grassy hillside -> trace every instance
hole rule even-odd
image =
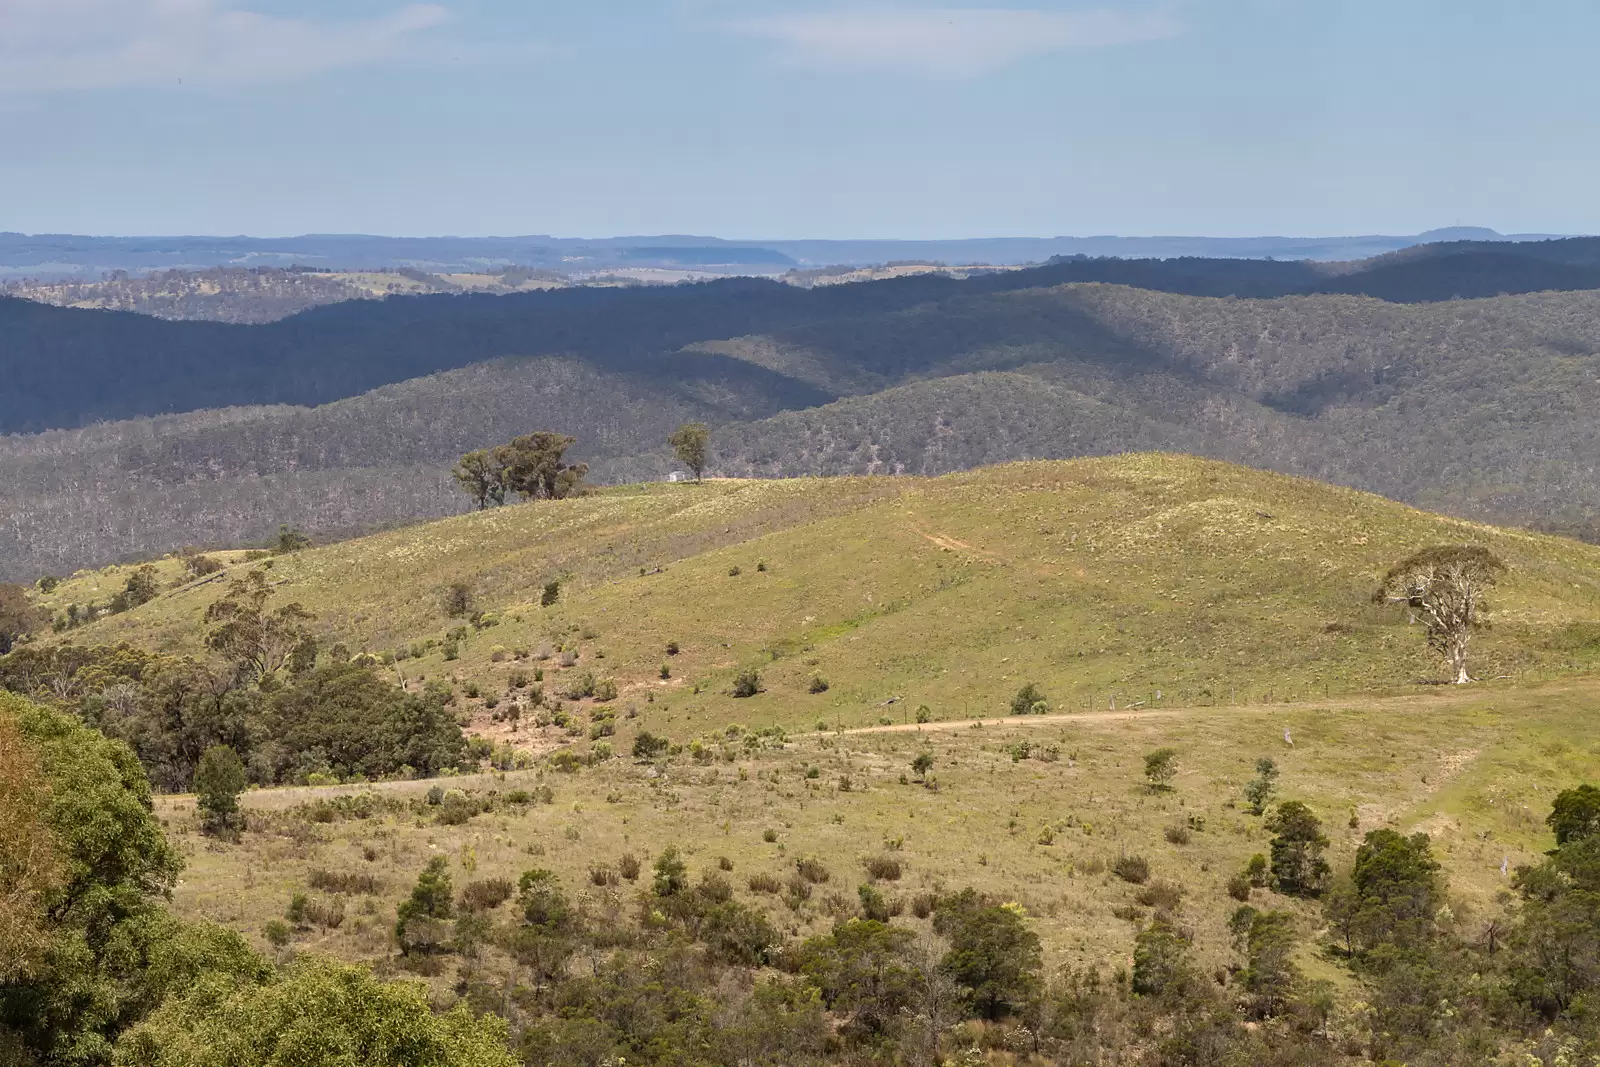
[[[1379,574],[1405,554],[1434,543],[1485,544],[1512,566],[1495,599],[1495,625],[1475,641],[1475,674],[1516,678],[1591,665],[1600,653],[1600,547],[1435,516],[1357,492],[1187,457],[1142,454],[1073,462],[1017,464],[934,479],[844,478],[625,487],[580,500],[522,505],[423,524],[272,560],[278,602],[303,602],[329,640],[378,655],[400,652],[395,669],[414,685],[427,677],[451,679],[481,730],[504,735],[485,703],[529,705],[532,672],[542,671],[544,698],[587,712],[595,703],[563,696],[586,671],[620,687],[622,745],[643,728],[683,741],[734,722],[793,730],[901,721],[923,704],[938,721],[1000,713],[1023,683],[1036,682],[1056,709],[1243,703],[1406,688],[1440,673],[1405,614],[1368,603]],[[160,649],[200,652],[203,610],[224,588],[216,581],[178,588],[147,605],[71,633],[76,643],[134,642]],[[76,576],[44,601],[51,610],[109,597],[126,577],[114,570]],[[457,635],[454,660],[445,658],[449,632],[466,622],[445,616],[445,591],[464,582],[493,625]],[[529,728],[530,705],[517,741],[542,750],[562,741],[559,727]],[[735,674],[756,669],[766,691],[751,698],[730,695]],[[540,607],[547,582],[562,582],[559,601]],[[828,680],[827,692],[809,692],[815,676]]]
[[[1109,868],[1123,855],[1145,857],[1153,880],[1183,887],[1179,911],[1208,967],[1230,962],[1226,883],[1270,837],[1239,793],[1262,755],[1279,762],[1282,797],[1305,800],[1326,819],[1334,867],[1345,868],[1363,834],[1379,827],[1429,832],[1450,880],[1462,930],[1473,931],[1500,911],[1501,863],[1535,863],[1550,843],[1542,819],[1555,792],[1600,773],[1595,684],[1585,681],[1512,692],[1471,692],[1297,706],[1110,712],[983,725],[949,723],[905,730],[797,735],[784,747],[746,746],[741,735],[657,768],[619,760],[565,775],[543,769],[461,779],[453,784],[475,798],[551,786],[552,806],[504,807],[455,827],[418,817],[429,783],[262,791],[246,797],[252,830],[237,847],[217,848],[199,834],[192,798],[163,798],[157,808],[189,858],[188,875],[175,896],[179,911],[238,927],[257,939],[295,893],[316,892],[313,871],[356,871],[375,883],[341,928],[304,933],[300,948],[371,960],[388,957],[395,908],[430,855],[446,854],[457,879],[515,877],[530,866],[548,867],[597,914],[625,907],[635,886],[617,879],[618,860],[631,852],[646,867],[670,843],[683,850],[696,880],[727,858],[738,898],[762,908],[791,936],[826,932],[839,901],[853,899],[867,859],[883,856],[900,862],[900,874],[877,885],[903,905],[919,894],[970,885],[1024,905],[1046,945],[1048,967],[1125,968],[1135,932],[1153,909]],[[831,877],[802,905],[746,888],[752,874],[789,878],[798,859],[820,856]],[[1169,794],[1150,795],[1141,776],[1143,756],[1161,745],[1178,749],[1179,773]],[[1323,925],[1317,905],[1258,889],[1253,904],[1290,910],[1307,931]],[[316,813],[342,792],[369,798],[366,817],[327,819]],[[933,754],[936,789],[903,779],[920,752]],[[1350,981],[1308,946],[1299,960],[1313,977]],[[908,908],[902,922],[922,931]]]
[[[943,957],[951,895],[971,886],[1041,938],[1044,974],[1090,973],[1131,1010],[1176,1010],[1151,993],[1126,999],[1135,938],[1168,921],[1182,926],[1201,992],[1242,1013],[1249,981],[1231,924],[1243,903],[1282,913],[1297,995],[1323,1005],[1304,1027],[1321,1064],[1352,1063],[1389,1039],[1373,1012],[1384,986],[1343,959],[1322,902],[1242,878],[1253,856],[1274,851],[1269,821],[1249,812],[1242,791],[1264,757],[1276,761],[1276,800],[1306,802],[1320,819],[1332,870],[1343,875],[1370,831],[1423,832],[1447,882],[1427,929],[1464,953],[1491,931],[1508,956],[1527,911],[1514,903],[1514,867],[1541,862],[1553,841],[1543,819],[1559,791],[1600,778],[1600,547],[1438,516],[1351,490],[1175,454],[1141,453],[1063,462],[1026,462],[939,477],[860,477],[645,485],[450,518],[267,559],[220,552],[221,574],[191,583],[175,558],[156,564],[163,592],[136,609],[45,640],[82,646],[121,641],[204,657],[202,615],[235,578],[259,568],[273,589],[269,607],[299,601],[316,614],[327,657],[371,653],[414,693],[447,683],[457,719],[493,745],[495,771],[478,771],[485,748],[431,780],[343,781],[324,771],[264,779],[314,784],[248,790],[234,833],[203,834],[194,797],[159,796],[155,810],[187,861],[172,904],[181,917],[225,923],[280,960],[315,951],[426,979],[436,1003],[506,1014],[516,1034],[554,1033],[567,1063],[592,1065],[610,1037],[568,1038],[569,1005],[611,967],[673,997],[705,991],[721,1018],[755,982],[803,966],[805,948],[864,929],[848,919],[886,916],[913,960]],[[1410,551],[1441,542],[1487,546],[1510,564],[1472,653],[1476,684],[1450,687],[1405,611],[1371,604],[1379,574]],[[139,686],[84,679],[71,707],[123,729],[175,708],[163,694],[192,674],[152,672]],[[710,971],[675,952],[723,937],[721,919],[675,919],[678,895],[711,900],[771,950]],[[39,602],[54,611],[114,596],[132,572],[123,566],[75,575]],[[426,866],[453,878],[451,925],[423,926],[403,909]],[[326,707],[295,703],[297,718],[248,718],[252,757],[340,703],[331,689]],[[603,992],[625,1034],[642,1033],[683,1012],[635,1013],[627,995]],[[1164,747],[1177,762],[1170,788],[1150,788],[1144,759]],[[1046,713],[1012,716],[1011,698],[1028,682],[1043,692]],[[1467,956],[1460,973],[1500,982],[1505,963]],[[1113,1049],[1147,1051],[1146,1029],[1097,1037]],[[554,891],[575,908],[566,927],[539,910]],[[1003,1024],[969,1024],[951,1045],[1008,1033]],[[680,890],[656,888],[672,853],[684,862]],[[451,587],[465,587],[474,614],[447,616]],[[1240,1014],[1266,1034],[1290,1023]],[[992,1067],[1019,1062],[995,1041]],[[666,744],[635,756],[646,731]]]

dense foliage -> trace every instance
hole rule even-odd
[[[151,811],[149,787],[129,748],[60,713],[0,693],[0,926],[0,1061],[11,1067],[192,1067],[196,1065],[375,1064],[396,1067],[502,1067],[513,1062],[506,1050],[503,1026],[458,1012],[435,1016],[420,989],[380,982],[364,969],[308,960],[282,976],[232,932],[209,924],[180,924],[163,906],[182,866]]]

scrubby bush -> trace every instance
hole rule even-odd
[[[893,857],[883,856],[874,856],[865,860],[864,865],[869,875],[873,880],[896,881],[902,877],[903,867],[901,861]]]
[[[657,737],[647,731],[643,731],[635,737],[631,751],[633,758],[640,760],[652,760],[658,757],[668,749],[670,742],[664,738]]]
[[[783,887],[783,882],[776,876],[765,871],[748,876],[747,885],[751,892],[766,894],[777,894]]]
[[[378,878],[369,872],[347,870],[335,871],[316,867],[308,874],[308,883],[312,888],[331,893],[342,894],[377,894],[381,888]]]
[[[796,872],[806,881],[813,884],[820,884],[828,882],[831,876],[829,870],[818,858],[807,856],[796,861]]]
[[[1035,683],[1029,682],[1019,689],[1011,701],[1010,708],[1012,715],[1021,716],[1039,714],[1046,714],[1049,709],[1046,699]]]
[[[753,669],[748,669],[741,672],[735,677],[732,688],[732,695],[737,698],[745,698],[752,697],[763,691],[762,681],[759,673]]]
[[[1158,878],[1141,887],[1135,895],[1135,900],[1142,905],[1160,910],[1173,911],[1177,909],[1184,894],[1183,888],[1172,881]]]
[[[513,886],[509,879],[501,877],[495,877],[469,882],[462,891],[462,907],[470,911],[483,911],[492,910],[509,900],[513,893]]]
[[[1140,855],[1123,853],[1112,865],[1112,870],[1118,877],[1127,882],[1137,885],[1142,885],[1147,881],[1150,875],[1150,866],[1147,859]]]

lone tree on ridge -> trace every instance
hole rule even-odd
[[[708,459],[710,438],[710,429],[704,423],[683,423],[668,437],[668,442],[674,450],[678,459],[692,471],[696,482],[700,482]]]
[[[1426,623],[1428,645],[1447,659],[1456,685],[1471,681],[1467,667],[1467,652],[1472,632],[1484,625],[1487,608],[1484,600],[1487,590],[1494,586],[1507,565],[1486,548],[1475,546],[1437,546],[1424,549],[1390,568],[1373,597],[1376,603],[1404,603]]]

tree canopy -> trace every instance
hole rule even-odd
[[[701,479],[709,456],[710,428],[703,423],[690,422],[679,425],[669,437],[668,441],[679,461],[689,468],[698,483]]]
[[[1472,632],[1483,625],[1486,612],[1485,595],[1507,568],[1499,558],[1482,546],[1435,546],[1421,550],[1397,564],[1386,573],[1373,597],[1377,602],[1404,603],[1426,623],[1429,646],[1448,660],[1454,682],[1461,685],[1470,681],[1467,666],[1467,652]]]

